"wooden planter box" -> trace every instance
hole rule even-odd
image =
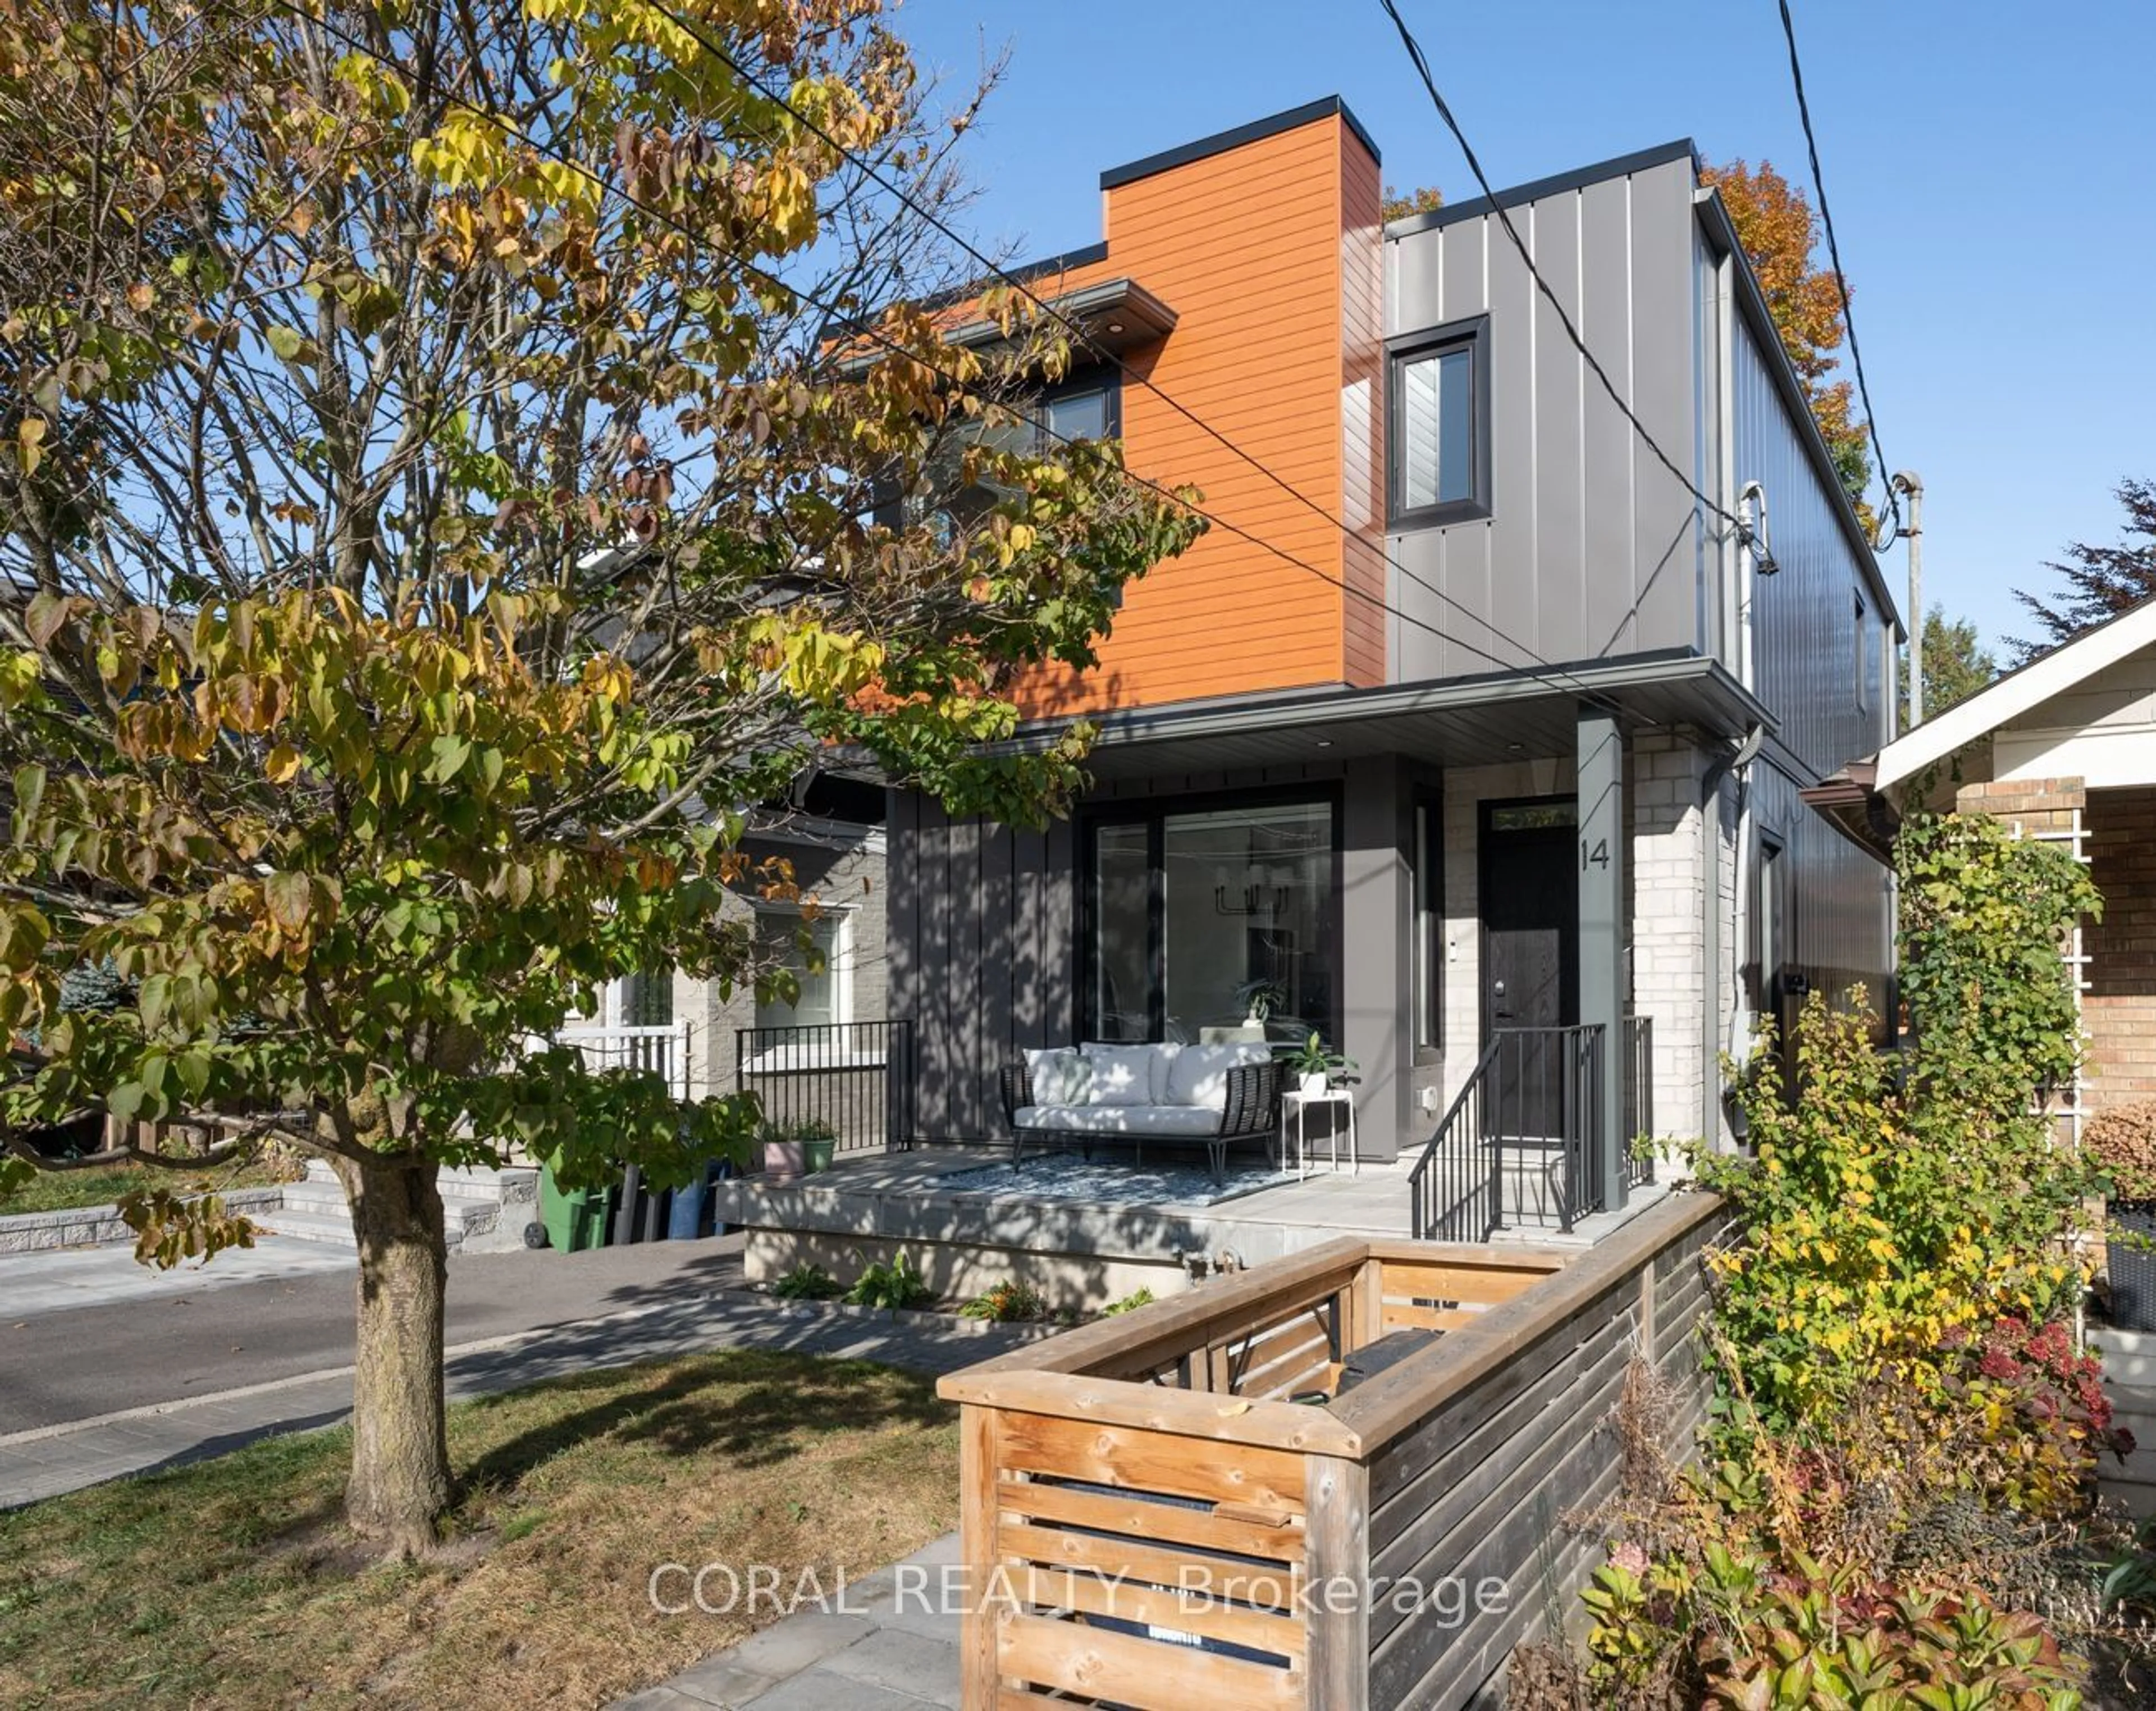
[[[1631,1360],[1646,1359],[1676,1388],[1664,1431],[1673,1448],[1688,1442],[1706,1396],[1691,1333],[1705,1301],[1699,1254],[1722,1220],[1717,1199],[1676,1195],[1585,1253],[1342,1239],[946,1377],[941,1392],[962,1404],[963,1537],[967,1592],[962,1650],[963,1703],[972,1711],[1097,1702],[1153,1711],[1284,1706],[1333,1711],[1465,1705],[1592,1570],[1600,1541],[1564,1521],[1613,1490],[1620,1457],[1609,1417]],[[1439,1333],[1398,1359],[1398,1333]],[[1341,1393],[1325,1406],[1287,1400],[1315,1390]]]

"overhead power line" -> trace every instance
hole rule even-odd
[[[441,99],[494,125],[503,135],[592,183],[594,188],[676,231],[699,248],[719,255],[764,284],[797,297],[835,321],[844,319],[841,311],[747,258],[720,245],[673,214],[611,181],[564,151],[545,144],[508,118],[462,96],[444,92]],[[1160,482],[1124,468],[1123,478],[1354,598],[1506,671],[1517,671],[1564,694],[1592,697],[1614,707],[1605,696],[1575,679],[1567,681],[1508,660],[1420,617],[1408,613],[1172,491]],[[308,13],[295,0],[271,0],[272,4],[305,28],[317,28],[373,63],[410,82],[417,76],[412,68],[325,18]],[[995,403],[957,375],[869,326],[857,326],[855,333],[891,354],[922,365],[962,395]],[[1049,438],[1070,446],[1082,443],[1041,423],[1038,429]]]
[[[767,87],[701,24],[658,0],[642,3],[689,35],[747,85],[778,105],[952,243],[994,279],[1023,295],[1034,307],[1058,323],[1074,340],[1104,357],[1126,380],[1135,383],[1351,540],[1375,547],[1383,561],[1407,581],[1430,593],[1536,664],[1552,671],[1563,669],[1439,586],[1421,577],[1381,547],[1358,534],[1342,518],[1205,419],[1116,352],[1095,346],[1087,330],[1053,302],[1038,295],[1023,277],[998,263],[830,131],[783,92]]]
[[[1707,511],[1749,541],[1752,532],[1742,519],[1706,494],[1664,450],[1620,393],[1603,365],[1589,347],[1562,301],[1541,270],[1434,79],[1425,55],[1394,0],[1378,0],[1392,23],[1439,116],[1457,143],[1474,177],[1541,295],[1553,310],[1565,336],[1649,451]]]
[[[1831,267],[1840,297],[1854,372],[1872,450],[1885,489],[1888,510],[1897,534],[1902,530],[1898,495],[1887,473],[1893,467],[1886,460],[1878,432],[1851,304],[1851,296],[1841,261],[1805,89],[1789,0],[1778,0],[1780,19],[1787,45],[1791,75]]]

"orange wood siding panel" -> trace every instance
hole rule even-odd
[[[1125,275],[1140,282],[1178,312],[1170,337],[1126,356],[1130,366],[1330,513],[1368,526],[1378,547],[1373,591],[1383,599],[1381,511],[1370,512],[1368,465],[1383,472],[1375,351],[1380,264],[1377,165],[1337,115],[1117,187],[1105,197],[1109,258],[1055,280],[1057,290]],[[1315,568],[1304,568],[1218,524],[1189,552],[1132,585],[1092,673],[1038,673],[1022,686],[1020,701],[1031,713],[1095,711],[1328,683],[1383,681],[1385,635],[1378,608],[1342,593],[1350,557],[1339,528],[1132,378],[1122,389],[1126,455],[1133,470],[1165,483],[1196,485],[1209,512]],[[1355,429],[1343,434],[1343,388],[1368,377]],[[1343,439],[1361,465],[1352,501],[1343,476]],[[1358,587],[1372,583],[1367,551],[1358,545],[1352,573]],[[1342,312],[1354,298],[1352,329]]]
[[[1388,678],[1388,574],[1383,535],[1387,501],[1384,425],[1386,377],[1383,364],[1383,281],[1382,189],[1380,167],[1350,129],[1340,127],[1342,208],[1340,240],[1342,442],[1346,580],[1352,592],[1344,599],[1345,679],[1357,687],[1383,684]]]

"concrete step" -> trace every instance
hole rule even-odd
[[[282,1206],[253,1215],[257,1226],[275,1235],[348,1247],[357,1246],[348,1210],[340,1189],[330,1184],[331,1195],[321,1194],[320,1184],[302,1183],[289,1185]],[[452,1251],[485,1242],[503,1228],[505,1208],[500,1201],[444,1197],[445,1245]],[[516,1221],[511,1246],[522,1246],[522,1221]]]

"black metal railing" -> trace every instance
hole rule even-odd
[[[838,1155],[911,1149],[916,1140],[917,1056],[914,1024],[909,1020],[750,1028],[737,1030],[737,1084],[759,1097],[767,1124],[778,1138],[790,1139],[825,1132]]]
[[[1411,1174],[1412,1231],[1419,1240],[1481,1241],[1501,1225],[1549,1227],[1568,1232],[1581,1216],[1602,1208],[1605,1149],[1602,1105],[1605,1060],[1604,1028],[1600,1025],[1496,1030]]]
[[[1654,1179],[1654,1155],[1645,1144],[1656,1134],[1654,1101],[1653,1034],[1651,1017],[1634,1015],[1624,1021],[1625,1083],[1624,1092],[1624,1131],[1621,1137],[1624,1180],[1627,1190],[1650,1184]]]
[[[1484,1119],[1489,1074],[1497,1056],[1497,1042],[1492,1040],[1444,1118],[1410,1174],[1413,1236],[1418,1240],[1480,1242],[1502,1221],[1499,1174],[1492,1135]]]

